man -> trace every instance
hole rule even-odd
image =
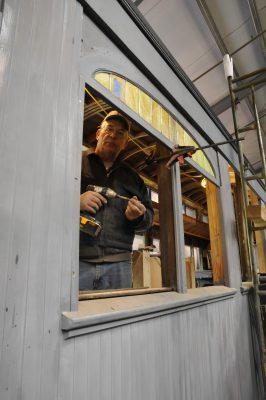
[[[132,288],[132,279],[131,256],[133,239],[136,231],[141,232],[146,230],[152,225],[153,213],[151,202],[143,180],[126,163],[119,161],[119,154],[127,146],[129,130],[129,123],[118,111],[112,111],[104,119],[96,133],[97,144],[95,150],[86,157],[82,174],[81,185],[80,208],[81,212],[86,212],[95,217],[102,225],[102,229],[98,236],[92,236],[80,231],[80,274],[79,278],[80,290],[93,290],[123,288]],[[120,195],[130,198],[128,201],[122,198],[116,198],[108,199],[100,193],[86,189],[88,185],[93,185],[110,188]]]

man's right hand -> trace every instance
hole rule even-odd
[[[100,193],[91,191],[87,191],[80,195],[80,211],[87,211],[94,214],[105,204],[107,203],[107,199],[103,196]]]

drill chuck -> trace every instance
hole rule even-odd
[[[109,199],[118,198],[129,200],[129,198],[118,194],[113,190],[107,187],[96,186],[92,185],[88,185],[86,189],[88,191],[93,191],[99,193]]]

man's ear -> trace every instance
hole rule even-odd
[[[124,142],[122,150],[124,150],[125,149],[127,145],[129,140],[129,136],[127,134],[127,137]]]
[[[99,136],[101,131],[100,129],[101,128],[97,129],[96,134],[96,140],[98,141]]]

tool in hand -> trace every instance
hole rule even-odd
[[[96,237],[98,236],[102,229],[102,227],[101,223],[94,218],[95,217],[90,216],[87,212],[83,211],[80,215],[80,230],[85,233],[91,236]]]
[[[88,212],[84,211],[83,211],[80,216],[80,230],[85,233],[91,236],[96,237],[98,236],[102,229],[102,227],[101,223],[94,218],[95,217],[90,216]],[[92,185],[88,185],[86,189],[87,191],[91,191],[99,193],[109,199],[118,198],[124,199],[128,201],[129,200],[131,200],[129,198],[118,194],[113,190],[107,187],[96,186]]]
[[[86,189],[87,191],[91,191],[99,193],[109,199],[118,198],[119,198],[129,201],[127,200],[131,200],[127,197],[120,195],[113,190],[107,187],[96,186],[92,185],[88,185]]]

